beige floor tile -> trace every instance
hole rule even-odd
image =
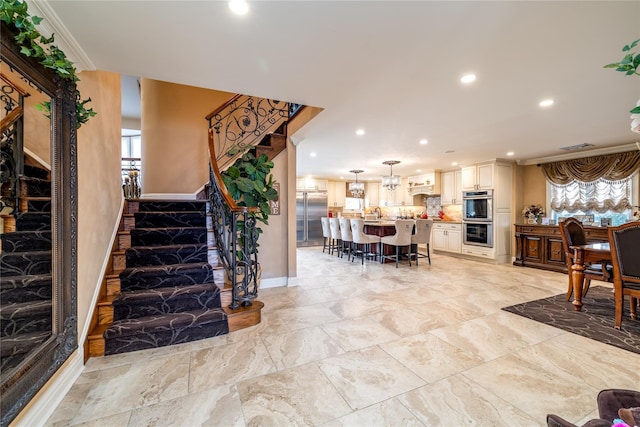
[[[195,352],[191,354],[191,365],[189,375],[189,393],[201,391],[221,385],[233,383],[272,372],[276,370],[265,346],[260,340],[249,340],[239,343],[235,343]]]
[[[542,426],[545,421],[536,420],[480,386],[461,375],[455,375],[404,394],[397,398],[421,421],[427,426]]]
[[[380,345],[381,348],[428,383],[434,382],[483,363],[481,358],[471,353],[458,348],[428,333],[407,337]]]
[[[414,427],[424,427],[424,424],[417,419],[412,413],[395,398],[373,405],[361,410],[354,412],[322,425],[322,427],[359,427],[363,426],[370,427],[386,427],[391,426]]]
[[[290,426],[294,425],[305,426],[317,425],[346,414],[351,411],[344,399],[337,393],[335,388],[313,362],[308,364],[243,381],[238,384],[238,389],[247,426]]]
[[[347,351],[355,350],[398,339],[398,335],[386,328],[373,318],[369,316],[359,318],[335,322],[323,325],[322,329],[339,344],[340,347]]]
[[[320,368],[342,396],[354,410],[361,409],[373,404],[378,403],[425,384],[425,382],[393,358],[376,346],[350,352],[343,355],[327,359],[317,362]]]
[[[309,362],[326,358],[344,353],[344,351],[338,344],[335,339],[332,339],[321,327],[312,327],[276,335],[271,335],[262,339],[278,370],[305,364]]]
[[[133,410],[129,424],[131,426],[139,427],[146,426],[150,427],[173,426],[206,426],[245,427],[239,395],[235,385],[224,385],[175,399]]]

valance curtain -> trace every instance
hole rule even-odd
[[[598,180],[603,180],[611,182],[621,182],[638,172],[640,168],[640,151],[636,150],[627,152],[601,156],[597,156],[557,162],[545,163],[541,165],[542,171],[547,180],[556,185],[565,185],[575,181],[586,183],[594,182]]]
[[[595,182],[585,183],[574,181],[566,185],[559,185],[551,184],[550,189],[550,204],[552,210],[560,212],[564,211],[571,212],[587,212],[592,211],[600,213],[604,213],[610,211],[621,213],[628,209],[631,209],[631,200],[632,192],[631,177],[624,180],[613,182],[607,181],[602,179]]]

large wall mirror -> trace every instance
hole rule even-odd
[[[2,133],[1,138],[2,157],[0,167],[1,184],[0,213],[2,220],[2,244],[0,256],[0,399],[1,425],[6,426],[10,423],[77,348],[76,281],[77,171],[76,165],[75,84],[21,54],[10,28],[2,22],[1,35],[0,65],[2,90],[0,96]],[[43,111],[42,107],[50,104],[50,112]]]

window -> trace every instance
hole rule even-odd
[[[637,178],[629,177],[622,180],[612,182],[601,178],[593,182],[587,183],[575,180],[563,185],[549,183],[551,218],[557,221],[561,218],[578,215],[593,215],[593,222],[600,223],[601,218],[611,218],[612,225],[619,225],[626,222],[632,218],[632,210],[634,189],[637,185]]]
[[[121,167],[123,184],[126,176],[128,178],[131,171],[135,169],[139,173],[141,169],[141,136],[137,130],[138,134],[133,134],[132,131],[128,131],[123,129],[123,133],[121,147]]]

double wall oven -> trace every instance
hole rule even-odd
[[[467,245],[473,245],[487,247],[493,247],[493,190],[482,190],[480,191],[467,191],[463,192],[462,216],[463,222],[463,243]]]

